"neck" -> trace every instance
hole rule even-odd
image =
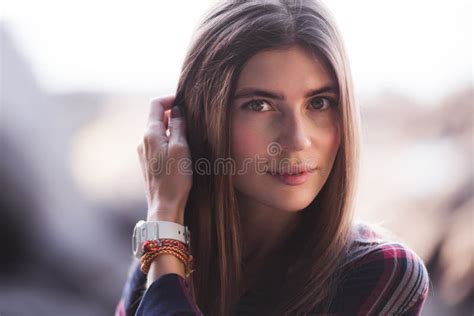
[[[243,253],[243,261],[259,261],[269,255],[277,251],[279,247],[285,242],[300,221],[302,212],[292,212],[278,209],[257,203],[252,200],[240,197],[238,201],[240,213],[242,231]]]

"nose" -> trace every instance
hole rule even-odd
[[[311,146],[310,131],[308,130],[309,126],[305,125],[304,118],[297,115],[292,115],[283,126],[281,132],[279,136],[278,141],[282,148],[282,150],[290,151],[300,151],[305,149]]]

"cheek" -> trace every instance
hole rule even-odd
[[[319,118],[315,122],[315,129],[316,129],[313,133],[317,139],[316,143],[319,148],[325,152],[330,153],[338,150],[340,142],[340,124],[336,113],[331,113],[331,115]]]
[[[257,137],[254,129],[246,127],[245,129],[241,124],[239,129],[232,130],[231,147],[231,156],[235,163],[237,172],[233,177],[233,182],[236,189],[241,192],[250,192],[254,191],[253,185],[257,182],[256,175],[254,172],[255,168],[254,161],[255,163],[255,156],[261,156],[262,142],[261,137]]]
[[[340,131],[338,126],[334,125],[333,125],[327,132],[325,136],[324,143],[324,147],[327,152],[331,153],[336,152],[340,144]]]
[[[241,130],[234,134],[232,142],[232,157],[235,161],[237,168],[240,170],[244,164],[244,160],[253,160],[252,158],[256,155],[260,155],[260,147],[261,147],[259,139],[253,134],[245,130]]]
[[[315,142],[317,150],[318,155],[320,159],[319,163],[321,170],[324,174],[328,175],[331,170],[339,148],[341,140],[340,137],[340,129],[337,124],[333,124],[333,125],[323,129],[319,129]]]
[[[341,138],[341,134],[340,123],[338,122],[337,121],[334,125],[332,136],[330,140],[329,145],[331,149],[333,152],[337,152],[338,149],[340,145]]]
[[[239,127],[232,130],[231,148],[232,152],[232,156],[238,162],[246,158],[252,158],[256,155],[264,157],[265,153],[266,147],[264,131],[254,126],[247,126],[244,124],[238,125]]]

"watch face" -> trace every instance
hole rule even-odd
[[[137,240],[136,231],[137,231],[136,227],[135,227],[132,238],[132,250],[134,255],[136,255],[137,249],[137,242],[136,238]]]
[[[143,221],[139,221],[135,226],[132,238],[132,249],[133,253],[137,258],[139,254],[139,248],[141,244],[141,240],[139,232],[140,232],[140,228]]]

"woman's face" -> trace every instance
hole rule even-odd
[[[234,178],[234,184],[239,196],[249,202],[287,211],[299,211],[308,206],[321,190],[329,175],[340,143],[340,136],[337,106],[338,98],[336,82],[330,71],[319,58],[315,59],[298,45],[287,49],[272,50],[259,52],[247,61],[239,77],[231,107],[232,111],[231,143],[232,157],[236,161],[237,173]],[[301,172],[305,167],[307,171],[299,175],[283,175],[290,173]]]

